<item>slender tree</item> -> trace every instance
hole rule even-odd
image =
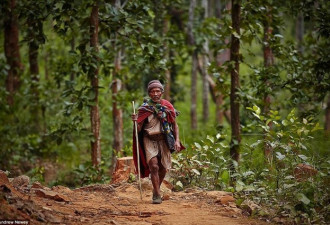
[[[4,45],[5,55],[7,60],[7,64],[10,66],[6,80],[6,89],[9,93],[7,100],[9,105],[14,105],[14,93],[18,90],[20,82],[19,74],[22,67],[20,56],[19,47],[19,33],[18,20],[16,10],[16,0],[9,0],[8,3],[7,10],[5,10],[4,29]]]
[[[76,45],[75,44],[75,37],[72,37],[70,45],[71,45],[71,51],[74,52],[75,50]],[[74,71],[72,71],[70,75],[70,80],[73,81],[75,80],[76,75]]]
[[[203,105],[203,121],[206,122],[208,121],[209,117],[209,93],[210,89],[208,79],[208,72],[207,70],[209,62],[209,42],[206,38],[203,44],[203,57],[202,55],[203,61],[202,77],[203,89],[202,99]],[[202,3],[204,10],[204,19],[207,19],[208,17],[208,0],[203,0]]]
[[[296,37],[298,44],[298,49],[300,53],[303,53],[304,49],[303,48],[303,43],[304,27],[304,17],[302,12],[301,11],[298,15],[296,22]]]
[[[117,97],[122,88],[122,82],[120,78],[121,63],[122,51],[121,45],[117,42],[118,38],[116,38],[116,42],[114,45],[114,49],[116,53],[115,58],[115,67],[113,71],[112,91],[112,95],[113,113],[112,111],[113,123],[114,136],[113,147],[114,151],[118,153],[119,152],[123,149],[123,113],[118,101]],[[121,9],[121,4],[120,0],[116,0],[115,3],[115,7],[119,9],[120,7]]]
[[[115,68],[113,72],[112,91],[112,96],[113,112],[112,110],[113,121],[114,137],[113,148],[116,152],[120,152],[123,148],[123,113],[118,101],[117,97],[119,93],[122,89],[122,82],[119,76],[121,68],[121,58],[122,50],[117,48],[116,49],[115,64]]]
[[[30,0],[25,0],[21,6],[24,10],[20,10],[20,17],[23,21],[25,18],[25,22],[26,28],[24,25],[22,29],[26,30],[24,40],[28,45],[28,52],[29,66],[31,82],[31,91],[32,97],[30,107],[31,113],[36,130],[41,131],[40,120],[40,108],[41,110],[39,99],[39,81],[40,83],[39,74],[39,58],[38,60],[39,52],[39,46],[45,43],[46,38],[45,37],[43,29],[43,24],[47,17],[48,13],[48,3],[42,2],[35,3],[37,2]]]
[[[327,102],[327,106],[325,112],[325,130],[328,135],[330,134],[330,93],[328,96]]]
[[[33,97],[33,103],[31,107],[31,113],[33,117],[35,126],[36,130],[40,130],[39,106],[39,93],[38,89],[39,81],[39,73],[38,56],[38,52],[39,46],[33,41],[29,43],[29,55],[30,73],[32,82],[31,85],[31,89]]]
[[[271,67],[274,63],[274,57],[270,44],[270,40],[273,30],[271,26],[272,20],[272,10],[270,5],[268,11],[268,12],[264,22],[264,46],[263,50],[264,56],[264,66],[266,69]],[[266,91],[263,98],[264,105],[263,112],[266,116],[268,114],[270,109],[271,99],[270,95]],[[264,149],[264,152],[266,159],[271,160],[272,150],[271,146],[266,145]],[[264,83],[265,88],[270,86],[270,84],[269,79],[266,77]]]
[[[165,75],[166,83],[164,93],[164,98],[168,100],[172,100],[170,99],[171,83],[171,72],[169,68],[168,67],[165,71]],[[166,36],[169,30],[170,21],[167,15],[165,15],[163,21],[163,37],[167,37]],[[164,49],[164,53],[166,61],[169,62],[170,60],[170,52],[167,41],[165,39],[163,43]]]
[[[238,96],[237,92],[239,87],[239,62],[240,58],[239,54],[240,46],[240,41],[237,35],[240,35],[240,22],[241,0],[232,0],[232,25],[234,33],[231,36],[231,40],[230,59],[234,64],[234,65],[231,71],[231,91],[230,95],[231,117],[231,141],[230,154],[232,159],[238,162],[239,160],[239,145],[241,140],[240,133],[240,120]]]
[[[91,84],[92,89],[94,93],[94,97],[93,99],[94,105],[91,106],[90,112],[91,128],[93,136],[93,140],[91,142],[91,150],[92,162],[94,166],[98,166],[100,164],[101,160],[100,134],[100,119],[98,103],[99,87],[98,71],[99,72],[98,66],[97,66],[91,70],[90,78]],[[90,17],[90,45],[95,55],[98,53],[98,32],[99,20],[98,15],[99,10],[98,1],[95,1],[92,10]],[[98,61],[97,57],[94,61]],[[98,56],[93,56],[96,57]]]
[[[196,6],[196,0],[191,0],[190,3],[189,10],[188,31],[188,43],[193,50],[194,48],[192,55],[192,62],[191,83],[191,107],[190,111],[191,121],[191,128],[193,129],[197,129],[197,79],[198,59],[198,54],[196,49],[195,48],[195,40],[193,32],[194,15],[194,11]]]
[[[216,95],[215,93],[216,99],[215,98],[216,108],[216,120],[217,124],[221,124],[223,123],[223,119],[225,115],[225,113],[223,109],[224,96],[222,92],[221,94],[221,90],[214,89],[216,90]],[[218,52],[216,56],[217,65],[220,66],[225,62],[230,60],[230,50],[231,49],[227,48],[222,51],[223,52]],[[221,1],[216,1],[215,14],[216,18],[221,19]],[[231,4],[230,2],[225,5],[228,11],[229,10],[231,9]],[[228,44],[230,39],[226,38],[225,41],[226,44]],[[230,119],[229,118],[228,123],[230,123]],[[229,112],[226,113],[229,114]]]

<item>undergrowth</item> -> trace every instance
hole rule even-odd
[[[195,186],[209,190],[223,190],[233,192],[239,206],[247,199],[262,207],[251,212],[255,216],[263,216],[271,219],[276,218],[284,218],[288,223],[299,224],[325,224],[330,220],[329,213],[329,185],[330,161],[326,154],[323,155],[310,150],[313,138],[313,134],[320,130],[318,123],[314,123],[313,118],[305,118],[301,121],[296,117],[293,110],[286,118],[282,119],[277,111],[271,111],[269,116],[261,115],[260,108],[255,106],[249,109],[255,120],[250,126],[250,131],[260,135],[245,139],[241,146],[241,158],[239,164],[235,161],[236,170],[232,171],[228,168],[232,162],[229,156],[230,140],[225,134],[219,133],[214,136],[208,136],[203,140],[195,143],[182,153],[174,156],[173,163],[172,180],[177,190],[191,186]],[[309,171],[298,170],[302,166],[310,167]],[[264,152],[266,146],[271,152],[266,156]]]

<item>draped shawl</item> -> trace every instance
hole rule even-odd
[[[139,107],[138,112],[137,124],[143,124],[146,119],[152,114],[157,114],[161,108],[163,114],[163,118],[161,119],[161,123],[166,124],[166,122],[171,130],[174,125],[177,114],[172,104],[168,101],[164,99],[161,99],[160,104],[156,106],[147,101],[145,102]],[[140,159],[140,176],[143,178],[149,176],[150,172],[148,164],[146,160],[146,156],[145,151],[143,144],[143,137],[144,133],[142,128],[140,132],[138,132],[138,137],[139,149],[136,148],[136,139],[134,129],[135,129],[133,126],[133,158],[136,169],[138,172],[137,154],[137,150],[139,151]],[[164,128],[164,135],[173,135],[175,138],[175,134],[169,132],[168,128]],[[181,147],[180,150],[186,149],[180,142]]]

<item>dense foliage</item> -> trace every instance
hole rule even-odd
[[[325,130],[329,111],[330,17],[330,3],[326,1],[297,0],[293,1],[278,1],[264,0],[242,1],[240,35],[232,29],[230,1],[209,1],[209,17],[205,18],[203,4],[199,1],[194,11],[193,26],[194,44],[189,43],[188,30],[190,1],[180,0],[149,1],[145,0],[123,1],[80,1],[50,0],[44,1],[22,0],[3,0],[0,4],[0,27],[5,28],[13,14],[17,16],[19,32],[19,47],[22,67],[17,70],[19,77],[19,87],[12,93],[8,88],[8,78],[11,71],[10,59],[5,51],[6,29],[2,29],[0,38],[0,77],[0,141],[2,147],[0,153],[0,169],[9,171],[11,176],[26,174],[49,185],[60,184],[75,186],[96,182],[109,182],[113,165],[113,158],[132,154],[132,124],[130,117],[133,101],[140,105],[146,93],[145,88],[150,79],[159,79],[170,87],[170,99],[181,113],[178,119],[182,141],[188,149],[174,156],[172,178],[178,190],[191,186],[235,192],[240,206],[248,199],[262,206],[269,206],[271,210],[260,209],[253,213],[270,217],[281,216],[289,218],[297,224],[306,223],[322,224],[329,220],[329,130]],[[230,146],[237,143],[230,143],[230,119],[226,113],[230,110],[230,73],[234,68],[234,63],[227,58],[231,34],[240,40],[240,87],[238,91],[241,114],[240,121],[242,136],[239,162],[233,162],[229,155]],[[202,79],[198,78],[197,97],[198,130],[190,129],[190,104],[192,57],[196,51],[200,59],[208,55],[207,71],[203,71],[203,65],[198,65],[199,73],[209,75],[210,84],[216,84],[211,90],[210,118],[208,122],[202,115]],[[89,116],[90,110],[95,104],[95,92],[90,82],[98,68],[99,90],[98,104],[100,108],[102,161],[98,167],[92,166],[90,142],[94,140]],[[116,151],[113,147],[115,129],[112,118],[114,101],[123,112],[123,149]],[[99,7],[98,49],[90,46],[90,17],[94,3]],[[317,171],[316,175],[300,180],[294,175],[295,168],[300,164],[311,166]],[[218,124],[216,116],[216,99],[220,95],[222,100],[220,108],[228,120]],[[121,91],[114,93],[112,89],[118,78],[124,86]],[[272,63],[265,63],[264,50],[271,49]],[[271,154],[265,157],[264,148],[271,149]],[[13,95],[14,102],[10,105],[8,98]],[[119,51],[120,69],[116,68]],[[236,167],[235,173],[230,168],[230,164]],[[16,2],[16,8],[12,8],[12,2]]]

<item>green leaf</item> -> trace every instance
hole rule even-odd
[[[234,34],[232,35],[238,39],[242,38],[241,37],[235,30],[232,34]]]
[[[235,188],[237,192],[239,192],[243,190],[245,185],[242,181],[238,180],[236,184],[236,187]]]
[[[259,119],[260,119],[259,115],[255,113],[252,113],[253,115]]]
[[[147,11],[149,16],[153,19],[155,18],[155,15],[153,11],[151,10],[149,10]]]
[[[259,107],[255,105],[254,104],[253,109],[255,112],[255,113],[259,115],[261,111]]]
[[[229,184],[230,179],[229,172],[226,170],[222,172],[221,177],[222,182],[227,183],[225,184]]]
[[[251,175],[252,175],[256,174],[252,171],[247,171],[243,173],[243,177],[247,177]]]
[[[306,205],[307,205],[311,202],[310,201],[303,193],[300,193],[296,194],[297,199]]]
[[[319,123],[317,123],[313,129],[312,128],[311,132],[315,132],[314,131],[322,129],[319,125]]]
[[[201,150],[202,147],[201,146],[199,143],[195,142],[194,144],[197,148],[197,149]]]
[[[275,34],[274,37],[283,38],[283,36],[279,34]]]
[[[288,189],[296,186],[296,184],[285,184],[283,185],[284,189]]]
[[[287,120],[283,120],[282,123],[285,127],[286,126],[288,125],[288,121]]]
[[[183,185],[181,181],[177,181],[176,184],[176,186],[181,187],[179,188],[183,189]]]
[[[308,159],[307,156],[303,155],[298,155],[298,157],[305,161]]]
[[[192,170],[195,174],[200,175],[200,172],[196,169],[192,169]]]
[[[210,137],[212,136],[207,135],[207,139],[211,141],[212,144],[214,144],[214,137]]]
[[[306,124],[309,122],[304,118],[303,119],[303,123]]]
[[[279,160],[283,160],[285,157],[286,156],[280,153],[281,152],[276,152],[276,158]]]

